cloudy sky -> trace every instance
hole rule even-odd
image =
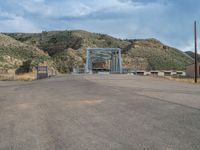
[[[94,32],[105,33],[120,38],[156,38],[162,41],[162,42],[178,48],[184,51],[189,50],[193,50],[193,23],[195,19],[199,22],[198,27],[200,35],[200,0],[0,0],[0,32],[37,32],[53,30],[80,29]]]

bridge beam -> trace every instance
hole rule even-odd
[[[101,58],[101,60],[110,60],[110,73],[120,73],[121,75],[122,71],[122,60],[121,49],[117,48],[88,48],[86,52],[86,58],[85,73],[91,73],[93,69],[92,66],[92,58],[94,62],[95,60],[95,56],[97,60]]]

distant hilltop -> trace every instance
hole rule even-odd
[[[191,51],[186,51],[185,53],[192,57],[194,60],[195,58],[195,53]],[[197,57],[198,55],[198,62],[200,62],[200,55],[198,53]]]
[[[162,43],[156,39],[130,39],[124,40],[115,38],[105,34],[91,33],[86,31],[78,30],[71,31],[65,30],[67,31],[54,31],[38,33],[7,33],[1,34],[0,39],[0,67],[8,67],[15,68],[19,67],[17,62],[21,62],[19,64],[27,60],[32,60],[32,66],[33,66],[39,63],[45,63],[53,67],[62,73],[67,73],[71,72],[75,68],[83,68],[85,61],[85,52],[86,48],[91,47],[98,47],[105,48],[109,47],[120,48],[122,49],[123,63],[123,67],[128,68],[132,68],[144,70],[185,70],[186,65],[192,64],[194,60],[193,60],[192,56],[177,49],[166,45]],[[16,61],[16,63],[10,63],[11,59]]]

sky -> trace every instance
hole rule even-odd
[[[0,32],[37,32],[55,30],[74,30],[78,29],[107,34],[115,37],[124,39],[153,38],[159,39],[161,41],[166,44],[177,48],[183,51],[194,50],[194,41],[193,28],[194,20],[197,20],[197,27],[200,35],[200,0],[0,0]],[[198,44],[200,45],[200,40],[198,40]]]

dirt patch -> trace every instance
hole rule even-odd
[[[93,99],[89,99],[87,100],[82,100],[78,103],[83,104],[94,105],[99,104],[103,102],[103,100],[99,99],[97,100]]]
[[[73,100],[75,101],[67,101],[66,105],[69,106],[79,106],[92,105],[96,105],[100,104],[105,100],[99,99],[82,99],[78,101]]]
[[[19,109],[24,110],[33,108],[35,105],[36,104],[26,103],[20,103],[22,104],[18,104],[16,105],[17,109]]]

